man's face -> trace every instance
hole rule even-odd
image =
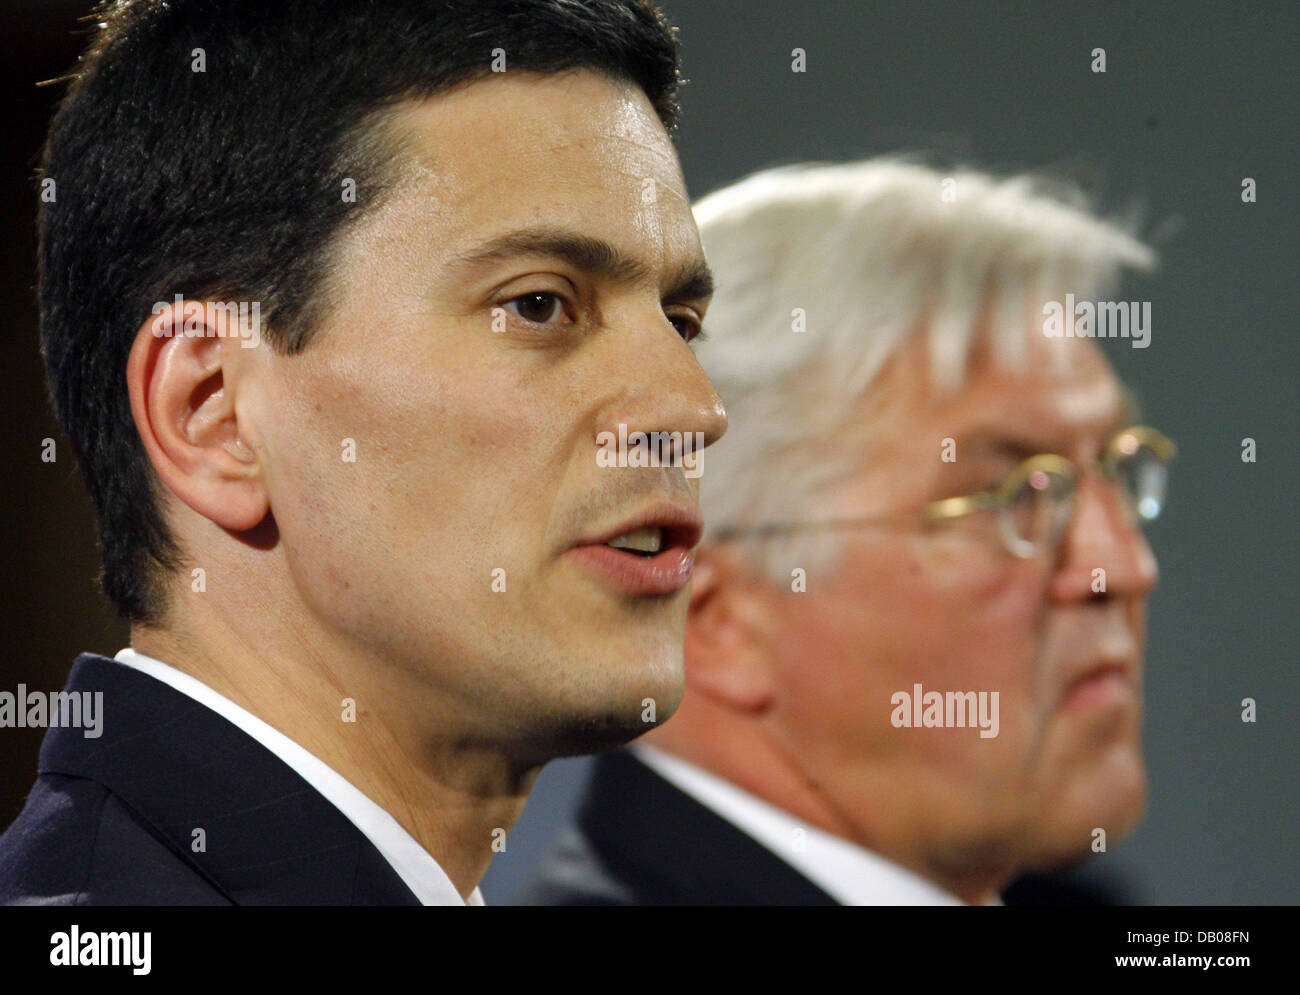
[[[1156,562],[1113,487],[1092,472],[1081,482],[1074,514],[1059,550],[1022,560],[1001,546],[993,514],[986,512],[928,526],[909,513],[888,524],[842,532],[842,569],[823,584],[809,578],[808,593],[784,595],[775,637],[784,696],[780,727],[811,780],[868,845],[900,847],[904,862],[943,869],[1046,865],[1087,852],[1097,827],[1114,839],[1132,826],[1145,803],[1145,781],[1139,741],[1141,672],[1146,598],[1156,579]],[[1093,342],[1049,339],[1031,334],[1023,369],[999,368],[981,345],[964,386],[945,396],[931,390],[926,347],[913,343],[888,367],[872,395],[885,400],[861,416],[857,437],[868,440],[856,472],[826,511],[830,516],[882,516],[990,488],[1027,456],[1054,452],[1089,467],[1126,419],[1121,386]],[[893,694],[921,691],[999,693],[998,735],[982,739],[978,728],[900,728],[891,723]],[[1093,592],[1094,568],[1105,569],[1105,593]],[[955,441],[955,462],[942,460],[944,439]]]
[[[660,722],[675,709],[682,691],[682,646],[694,525],[697,484],[680,467],[610,468],[597,465],[597,434],[607,430],[701,432],[710,443],[726,428],[720,403],[686,342],[708,303],[707,273],[674,147],[642,91],[588,72],[553,76],[521,74],[490,78],[394,111],[393,132],[405,138],[403,178],[389,199],[340,240],[331,312],[309,347],[293,357],[262,350],[236,401],[263,467],[294,598],[314,621],[305,642],[369,662],[391,700],[431,721],[446,721],[533,759],[628,738],[646,729],[643,700],[653,698]],[[652,559],[600,546],[629,524],[673,523],[662,553]]]

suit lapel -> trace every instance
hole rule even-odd
[[[218,714],[161,681],[105,658],[83,653],[73,666],[66,689],[71,692],[103,692],[103,733],[99,739],[85,739],[80,729],[50,729],[41,748],[39,772],[85,777],[102,784],[120,798],[151,832],[236,904],[420,904],[371,842],[332,804],[268,749]]]
[[[652,904],[795,905],[836,905],[834,900],[779,857],[720,816],[655,773],[627,750],[616,750],[599,756],[579,814],[579,823],[597,855]]]

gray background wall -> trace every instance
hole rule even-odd
[[[665,0],[681,30],[687,86],[679,142],[688,183],[697,196],[765,165],[915,149],[998,171],[1045,169],[1082,179],[1112,209],[1140,201],[1163,268],[1124,287],[1124,296],[1154,302],[1151,348],[1109,350],[1122,376],[1140,392],[1148,416],[1181,444],[1168,514],[1151,532],[1164,577],[1152,601],[1146,743],[1153,787],[1148,817],[1136,836],[1093,863],[1153,903],[1295,903],[1300,897],[1300,803],[1295,534],[1298,352],[1294,308],[1297,249],[1297,105],[1300,7],[1292,3],[877,3],[818,0]],[[6,460],[4,587],[9,649],[0,661],[0,686],[58,686],[77,651],[115,652],[126,633],[94,593],[96,563],[88,503],[70,466],[39,463],[40,439],[56,433],[43,401],[32,301],[31,168],[54,94],[31,84],[62,73],[80,46],[72,31],[86,4],[5,2],[3,82],[11,106],[3,155],[3,311],[7,341],[3,443]],[[589,761],[552,764],[483,886],[490,902],[505,900],[568,811]],[[0,823],[16,814],[32,775],[40,736],[0,730]],[[1241,699],[1258,701],[1258,722],[1240,722]],[[1241,203],[1242,178],[1256,179],[1258,203]],[[791,49],[806,49],[807,73],[791,73]],[[1257,463],[1239,458],[1244,437],[1257,440]],[[1106,49],[1106,74],[1089,70],[1095,47]]]

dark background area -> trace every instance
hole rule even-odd
[[[936,165],[969,164],[997,171],[1044,170],[1077,178],[1111,211],[1141,206],[1145,234],[1162,256],[1159,272],[1126,283],[1119,297],[1152,301],[1153,337],[1145,351],[1107,342],[1120,374],[1141,396],[1147,417],[1180,443],[1168,514],[1151,530],[1163,580],[1151,603],[1146,739],[1152,791],[1147,819],[1135,837],[1091,861],[1080,876],[1121,883],[1139,901],[1157,903],[1295,903],[1300,897],[1300,796],[1295,524],[1298,348],[1294,317],[1300,216],[1296,206],[1300,9],[1295,3],[874,3],[825,0],[668,0],[663,5],[681,28],[686,85],[679,144],[690,190],[697,196],[766,165],[902,151],[928,151]],[[62,87],[33,85],[66,72],[85,42],[87,3],[1,1],[6,140],[0,150],[4,364],[4,568],[8,652],[0,656],[0,690],[58,688],[78,651],[115,653],[129,635],[97,591],[98,561],[89,502],[46,401],[34,300],[34,168],[43,132]],[[568,810],[589,761],[552,764],[483,886],[489,902],[504,902]],[[0,826],[15,817],[34,775],[41,730],[0,730]],[[44,438],[58,439],[58,462],[39,459]],[[1245,696],[1259,703],[1256,724],[1239,718]],[[791,72],[791,49],[806,50],[807,73]],[[1257,181],[1257,203],[1240,200],[1245,176]],[[1240,460],[1245,437],[1256,439],[1257,463]],[[1106,49],[1106,73],[1089,69],[1097,46]]]

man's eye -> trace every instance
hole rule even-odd
[[[701,325],[698,320],[686,315],[668,315],[668,319],[681,337],[688,343],[700,338],[703,334]]]
[[[533,292],[507,301],[505,305],[527,321],[539,324],[548,324],[564,315],[564,301],[558,294],[547,292]]]

